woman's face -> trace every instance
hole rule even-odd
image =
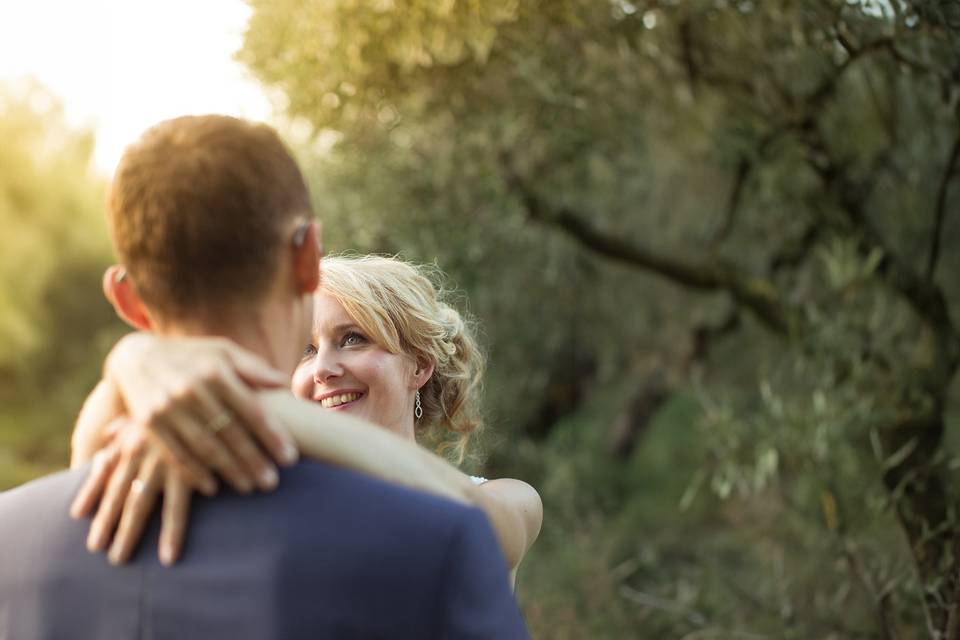
[[[392,354],[375,343],[359,327],[336,299],[321,291],[314,298],[314,319],[311,342],[306,346],[302,359],[293,376],[293,392],[299,397],[315,401],[328,410],[345,412],[391,430],[414,440],[414,395],[420,383],[415,359],[409,356]]]

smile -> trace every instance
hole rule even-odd
[[[364,394],[355,392],[351,392],[342,394],[329,396],[322,399],[320,401],[321,406],[325,408],[334,408],[357,400]]]

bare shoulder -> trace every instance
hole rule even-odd
[[[528,483],[518,479],[508,478],[499,478],[484,482],[479,488],[489,496],[494,498],[517,511],[524,521],[530,543],[535,540],[541,528],[543,517],[543,505],[539,494],[535,488]]]

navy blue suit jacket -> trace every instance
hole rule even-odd
[[[528,637],[508,583],[506,566],[486,517],[478,510],[318,463],[304,462],[281,472],[280,488],[270,494],[239,496],[225,491],[213,499],[195,498],[184,555],[174,568],[165,568],[155,559],[159,522],[155,516],[135,558],[125,567],[110,567],[103,554],[89,554],[84,547],[89,522],[70,520],[67,508],[86,474],[85,470],[62,472],[0,494],[0,640],[84,639],[88,638],[157,640],[198,638],[217,640],[356,638],[479,639]]]

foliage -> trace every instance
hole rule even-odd
[[[93,134],[67,125],[59,101],[34,82],[5,87],[0,94],[0,136],[5,141],[0,151],[0,222],[6,231],[0,239],[0,392],[0,487],[13,485],[44,470],[65,466],[70,430],[82,399],[96,381],[100,358],[119,329],[107,304],[98,298],[99,278],[111,255],[103,217],[104,183],[90,171]]]
[[[455,276],[487,329],[494,364],[488,389],[494,422],[518,444],[499,448],[490,465],[534,476],[548,503],[545,537],[531,561],[545,564],[529,604],[536,612],[557,602],[549,637],[622,636],[639,629],[655,636],[763,633],[779,637],[955,637],[959,632],[955,457],[956,372],[960,343],[952,319],[960,293],[957,209],[959,20],[953,4],[941,1],[746,0],[488,2],[251,0],[254,11],[240,58],[266,83],[283,90],[295,129],[312,131],[304,146],[326,235],[332,247],[393,252],[437,262]],[[647,511],[648,492],[624,479],[632,473],[610,458],[609,437],[622,424],[639,457],[656,441],[648,418],[671,393],[696,394],[703,417],[682,434],[702,455],[688,470],[687,512]],[[617,504],[637,519],[620,519],[603,497],[626,485]],[[644,540],[658,526],[663,537],[625,552],[618,539]],[[601,396],[610,409],[566,424]],[[564,500],[576,505],[575,514],[550,519]],[[645,569],[647,592],[634,582]],[[701,507],[702,520],[682,515]],[[694,559],[671,563],[672,553]]]
[[[938,0],[748,0],[598,1],[251,0],[253,13],[240,59],[288,99],[289,138],[299,140],[329,249],[397,253],[447,270],[484,328],[493,363],[486,382],[490,419],[487,474],[526,477],[542,491],[547,513],[544,533],[520,572],[519,596],[536,637],[617,637],[956,638],[960,632],[960,550],[956,516],[960,340],[953,322],[960,296],[956,178],[960,161],[960,13],[954,3]],[[69,424],[119,326],[95,292],[109,253],[102,221],[103,183],[88,170],[92,135],[67,125],[55,100],[39,87],[24,85],[0,94],[0,220],[8,231],[0,240],[0,487],[64,464]]]

